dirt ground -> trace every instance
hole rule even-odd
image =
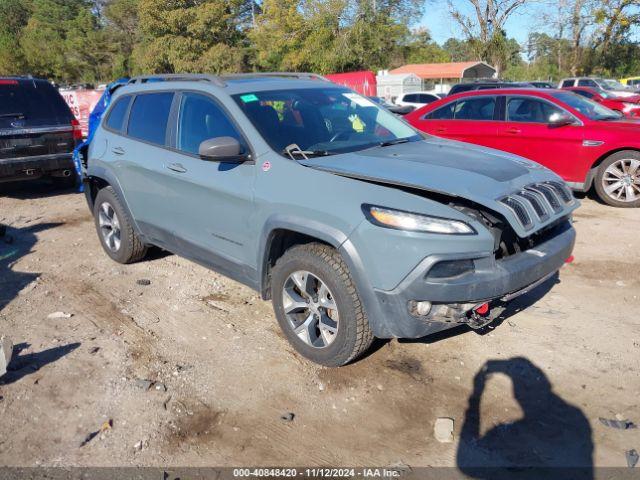
[[[7,224],[14,243],[0,242],[0,332],[10,336],[16,346],[9,374],[0,381],[0,464],[14,466],[102,466],[161,465],[184,466],[341,466],[404,466],[535,465],[627,466],[625,451],[640,448],[640,429],[618,430],[601,424],[599,417],[640,422],[640,298],[640,210],[613,209],[586,197],[574,220],[579,235],[573,264],[564,265],[559,276],[516,302],[507,318],[482,334],[461,327],[439,336],[417,340],[378,342],[369,356],[341,369],[324,369],[299,358],[280,333],[270,303],[261,301],[256,293],[220,275],[172,255],[154,252],[148,260],[127,267],[112,262],[102,251],[83,196],[38,182],[27,185],[0,186],[0,223]],[[437,417],[454,418],[454,442],[440,444],[432,434]],[[71,318],[48,318],[54,312],[71,313]],[[148,390],[141,380],[156,382]],[[280,418],[293,412],[292,422]],[[83,445],[90,433],[99,433]]]

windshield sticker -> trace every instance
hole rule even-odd
[[[345,97],[354,103],[359,106],[365,107],[369,107],[374,106],[376,105],[371,101],[361,96],[354,93],[343,93],[344,98]]]
[[[240,96],[240,98],[244,103],[247,103],[257,101],[259,100],[257,96],[254,94],[247,94]]]

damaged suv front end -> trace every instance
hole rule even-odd
[[[370,203],[363,203],[362,209],[366,218],[351,234],[344,248],[356,252],[367,271],[366,280],[373,292],[367,305],[369,321],[377,337],[417,338],[463,324],[476,328],[484,327],[500,315],[508,302],[530,291],[553,276],[571,255],[575,241],[575,231],[571,224],[571,214],[579,205],[563,181],[547,169],[527,160],[494,150],[433,138],[418,142],[394,146],[384,151],[367,151],[354,154],[351,162],[323,158],[304,161],[307,166],[367,183],[393,197],[385,202],[373,195]]]

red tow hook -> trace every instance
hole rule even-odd
[[[569,264],[573,262],[574,261],[574,257],[575,256],[571,255],[565,260],[565,263]]]
[[[487,302],[473,309],[473,311],[479,315],[484,316],[488,315],[490,311],[490,307],[488,302]]]

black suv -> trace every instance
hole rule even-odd
[[[82,139],[80,126],[59,92],[46,80],[23,77],[0,77],[0,182],[28,179],[48,176],[65,185],[74,184],[76,174],[72,158],[72,153],[77,141]]]
[[[495,80],[486,80],[480,81],[481,80],[469,83],[462,83],[453,85],[448,94],[448,96],[474,90],[481,90],[505,88],[534,88],[533,85],[527,82],[510,82]]]

